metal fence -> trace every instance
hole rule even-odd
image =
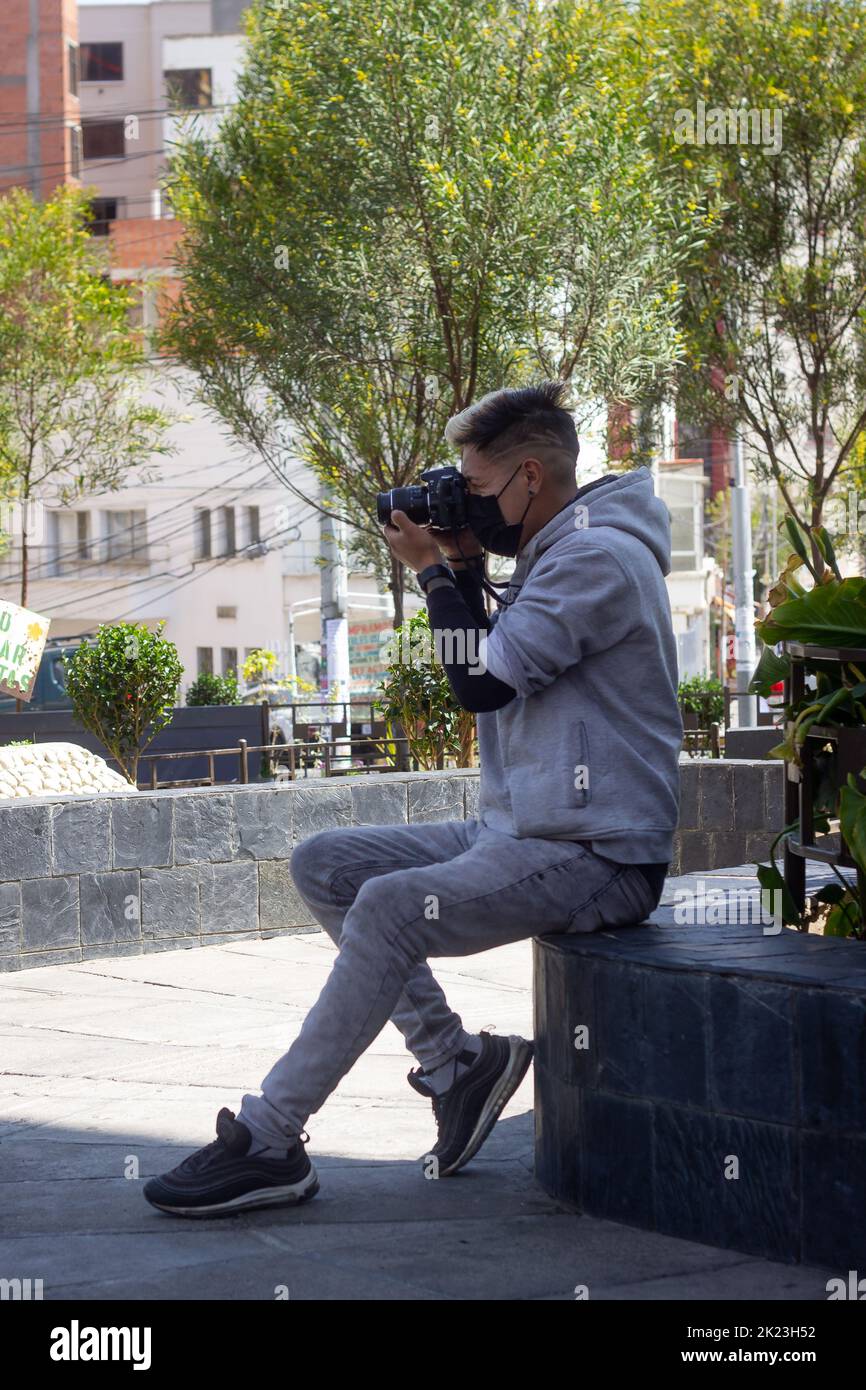
[[[401,736],[374,740],[368,736],[360,737],[337,736],[333,738],[252,745],[242,738],[234,747],[200,750],[141,754],[138,783],[154,790],[172,788],[226,784],[226,777],[216,778],[215,762],[216,758],[236,756],[238,772],[237,783],[250,783],[251,756],[258,754],[262,758],[261,775],[266,780],[282,781],[341,775],[354,771],[391,771],[399,769],[413,770],[407,739]],[[207,760],[208,772],[201,777],[169,780],[159,780],[159,764],[198,757]],[[144,781],[141,772],[142,764],[149,764]]]

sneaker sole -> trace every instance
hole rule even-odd
[[[458,1158],[439,1173],[440,1178],[453,1174],[473,1157],[488,1136],[508,1101],[524,1078],[534,1053],[534,1044],[516,1036],[509,1036],[511,1048],[508,1064],[488,1097],[467,1143]]]
[[[316,1171],[312,1169],[302,1182],[282,1187],[270,1187],[243,1194],[226,1202],[208,1206],[185,1207],[174,1205],[167,1205],[148,1199],[153,1207],[168,1214],[196,1218],[214,1217],[233,1214],[245,1210],[281,1205],[298,1205],[312,1198],[320,1190]]]

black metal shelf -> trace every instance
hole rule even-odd
[[[787,835],[784,842],[784,876],[786,884],[800,912],[805,908],[805,877],[806,861],[811,860],[856,870],[859,890],[866,902],[866,878],[849,851],[839,826],[839,850],[826,848],[814,844],[813,771],[817,744],[834,743],[837,747],[837,778],[840,785],[845,785],[849,771],[859,776],[860,769],[866,766],[866,727],[811,725],[801,744],[802,770],[789,761],[785,763],[784,806],[784,824],[799,820],[799,836]],[[831,662],[839,665],[866,662],[866,648],[831,648],[796,642],[784,642],[783,649],[791,658],[791,670],[785,681],[784,702],[786,706],[799,702],[806,694],[806,665],[812,662]],[[786,723],[783,734],[788,735],[790,725]],[[838,817],[831,817],[831,824],[838,823]],[[860,783],[866,793],[866,779]]]

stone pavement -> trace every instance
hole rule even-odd
[[[327,977],[335,947],[323,931],[263,940],[46,967],[0,976],[0,1278],[43,1279],[45,1299],[273,1299],[276,1287],[287,1286],[290,1299],[405,1300],[571,1300],[576,1285],[588,1285],[590,1298],[617,1300],[824,1300],[828,1272],[766,1261],[571,1213],[546,1195],[533,1178],[532,1070],[474,1161],[458,1175],[436,1182],[423,1179],[419,1159],[436,1139],[431,1108],[405,1081],[412,1059],[390,1023],[309,1125],[309,1152],[320,1174],[321,1193],[299,1211],[277,1208],[223,1220],[184,1221],[155,1212],[141,1198],[142,1181],[213,1138],[216,1112],[224,1104],[235,1110],[293,1038]],[[468,958],[442,959],[433,968],[467,1027],[532,1036],[531,942]],[[679,888],[710,877],[722,887],[753,881],[754,865],[668,879],[660,913]]]

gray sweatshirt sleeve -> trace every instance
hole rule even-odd
[[[515,602],[501,612],[493,630],[482,640],[482,658],[488,672],[515,688],[522,699],[552,683],[561,672],[590,655],[616,645],[641,623],[641,597],[637,586],[611,552],[583,541],[561,550],[547,552],[531,570]]]

